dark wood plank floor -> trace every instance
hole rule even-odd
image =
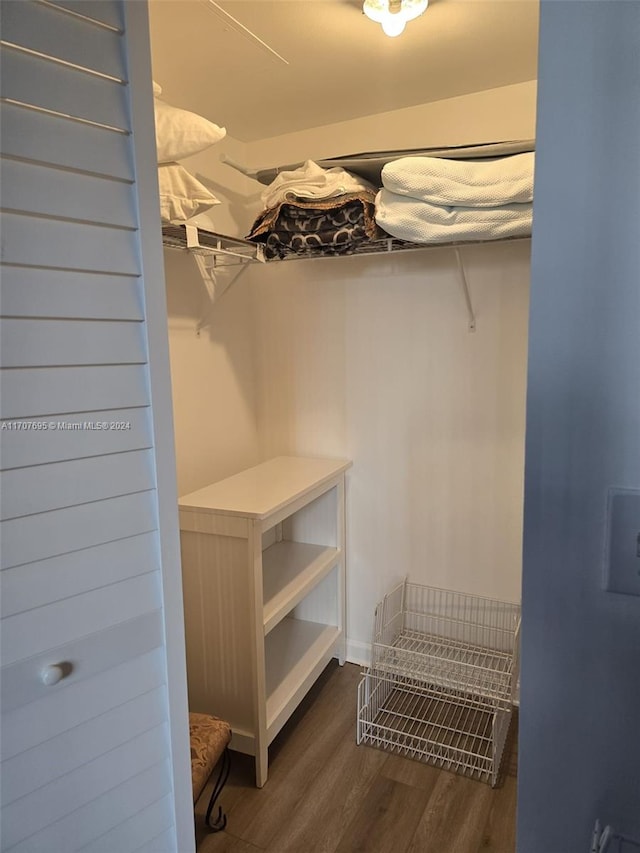
[[[195,810],[198,853],[395,853],[515,853],[516,777],[515,736],[509,746],[504,783],[497,788],[366,746],[355,745],[357,695],[360,667],[348,664],[341,668],[332,662],[270,748],[269,780],[262,790],[255,788],[254,764],[252,758],[232,752],[232,772],[220,800],[229,820],[225,832],[208,834],[202,821],[211,788],[209,783]]]

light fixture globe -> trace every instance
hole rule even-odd
[[[406,23],[422,15],[427,8],[428,4],[428,0],[402,0],[402,9],[401,13],[404,17]]]
[[[406,24],[404,18],[399,14],[390,14],[381,21],[382,30],[388,37],[395,37],[399,35],[404,31]]]
[[[416,18],[423,14],[428,5],[428,0],[364,0],[363,7],[363,12],[373,21],[381,24],[386,35],[394,37],[402,33],[407,22]]]
[[[389,13],[388,0],[364,0],[363,7],[363,13],[373,21],[381,24],[386,15]]]

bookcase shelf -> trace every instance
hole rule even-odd
[[[344,479],[351,462],[345,460],[279,457],[185,496],[179,500],[189,699],[191,711],[210,713],[228,720],[233,730],[232,748],[256,757],[256,784],[262,788],[268,776],[268,746],[333,656],[345,663]]]

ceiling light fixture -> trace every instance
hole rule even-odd
[[[407,22],[416,18],[423,14],[427,7],[429,0],[364,0],[363,11],[371,20],[381,24],[383,30],[387,36],[394,37],[400,35],[404,30]]]

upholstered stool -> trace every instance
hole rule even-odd
[[[193,799],[195,805],[215,767],[220,762],[220,768],[206,812],[205,822],[212,831],[220,831],[226,827],[226,817],[219,806],[217,817],[211,822],[211,811],[227,780],[230,768],[230,756],[228,745],[231,739],[231,729],[228,723],[209,714],[189,713]]]

